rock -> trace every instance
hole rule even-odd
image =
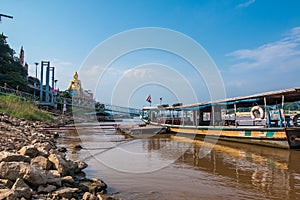
[[[5,118],[4,118],[1,120],[7,124],[13,125],[13,122],[7,117]]]
[[[95,194],[99,192],[101,193],[105,193],[107,188],[107,186],[104,182],[99,179],[91,178],[93,179],[87,179],[84,183],[83,181],[80,185],[80,187],[83,191],[87,191],[91,193]]]
[[[70,174],[70,167],[67,161],[59,155],[51,154],[50,155],[48,158],[53,164],[57,170],[62,176],[66,176]]]
[[[40,185],[43,185],[47,183],[47,178],[46,171],[40,168],[38,168],[34,165],[33,165],[29,167],[23,177],[23,178],[30,186],[37,187]]]
[[[32,195],[33,191],[32,190],[22,179],[18,178],[15,183],[12,187],[11,189],[14,191],[14,196],[17,198],[19,198],[23,197],[27,199],[29,199]]]
[[[60,152],[64,152],[63,153],[67,152],[67,148],[65,147],[59,147],[56,149]]]
[[[56,170],[51,170],[47,171],[47,184],[56,185],[54,186],[61,187],[62,185],[61,176],[59,172]]]
[[[60,157],[65,159],[66,154],[63,152],[61,152],[56,149],[52,149],[49,151],[49,155],[52,154],[59,155]]]
[[[61,188],[57,190],[54,192],[53,193],[53,194],[58,196],[62,198],[67,198],[69,199],[73,197],[74,195],[75,197],[74,193],[75,193],[79,190],[78,188],[64,187],[65,188]]]
[[[4,200],[8,199],[6,200],[10,199],[14,199],[14,194],[13,190],[9,189],[0,189],[0,200]]]
[[[44,156],[46,155],[47,156],[49,155],[49,151],[53,148],[55,148],[55,146],[54,146],[48,142],[44,142],[40,143],[39,141],[33,141],[31,142],[35,145],[33,146],[36,147],[38,149],[39,153],[39,155]]]
[[[25,146],[20,149],[19,152],[21,155],[26,155],[32,158],[36,157],[37,156],[39,152],[37,148],[32,145],[28,145],[30,146]]]
[[[77,160],[75,161],[71,161],[72,165],[73,165],[74,173],[76,173],[80,172],[88,166],[85,162]]]
[[[79,144],[78,144],[74,146],[74,149],[80,150],[78,149],[83,149],[83,147]]]
[[[49,185],[45,186],[39,186],[37,190],[38,193],[50,193],[54,191],[54,189],[55,191],[57,187],[53,185]]]
[[[59,133],[55,132],[53,133],[53,137],[57,139],[58,137],[59,139]]]
[[[31,164],[33,165],[36,164],[42,168],[42,169],[46,170],[50,170],[52,166],[52,162],[49,161],[49,159],[42,156],[38,156],[36,157],[31,160]]]
[[[98,200],[100,199],[96,196],[88,192],[85,192],[82,198],[82,200]]]
[[[18,180],[16,179],[24,176],[27,171],[30,167],[31,166],[27,163],[23,162],[1,162],[0,165],[0,178],[4,179],[8,179],[12,181]]]
[[[76,183],[75,182],[72,176],[66,176],[61,179],[63,183],[67,183],[72,185]]]
[[[7,162],[14,162],[12,161],[21,162],[30,162],[30,157],[18,154],[5,151],[1,151],[0,154],[0,162],[4,161]]]
[[[13,182],[8,179],[0,179],[0,189],[7,189],[12,187],[13,186]]]

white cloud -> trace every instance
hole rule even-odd
[[[69,61],[66,61],[56,58],[50,60],[50,65],[54,67],[55,67],[55,80],[56,78],[58,80],[57,84],[57,88],[60,88],[60,90],[65,90],[68,88],[70,80],[72,80],[74,72],[74,65],[73,63]]]
[[[55,66],[56,67],[73,67],[73,63],[68,61],[64,61],[56,58],[54,58],[52,62],[51,60],[51,65]]]
[[[124,71],[123,75],[128,77],[129,78],[133,78],[141,80],[145,79],[147,75],[148,76],[151,75],[152,71],[152,69],[136,68],[132,69],[131,69]]]
[[[260,46],[254,49],[246,49],[236,50],[226,55],[232,57],[235,62],[236,63],[232,65],[231,69],[235,70],[240,69],[246,69],[269,68],[276,68],[280,70],[284,66],[284,70],[289,70],[294,68],[296,66],[290,64],[296,61],[300,62],[300,48],[299,50],[300,44],[300,27],[296,27],[291,29],[289,33],[285,36],[281,40],[266,44]]]
[[[249,6],[254,3],[255,3],[255,0],[247,0],[249,1],[240,4],[235,7],[240,8],[244,8]]]
[[[223,69],[222,73],[225,83],[228,96],[236,96],[245,95],[272,90],[291,88],[300,86],[300,80],[298,77],[300,73],[300,27],[296,27],[292,29],[279,40],[262,45],[252,49],[242,49],[231,52],[225,55],[232,58],[232,63],[228,70]]]

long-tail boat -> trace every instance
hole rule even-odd
[[[269,92],[247,96],[194,104],[190,105],[184,105],[177,103],[170,106],[166,104],[152,107],[143,107],[141,115],[141,119],[145,122],[153,125],[165,127],[174,133],[178,133],[188,135],[192,134],[196,137],[207,137],[230,141],[293,149],[300,149],[300,109],[297,113],[297,107],[299,110],[300,100],[300,88],[289,89]]]

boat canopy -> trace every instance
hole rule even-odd
[[[242,97],[230,98],[223,100],[213,101],[200,103],[174,107],[174,106],[167,107],[163,107],[164,110],[174,110],[178,111],[183,110],[195,110],[208,108],[215,105],[226,106],[229,108],[233,108],[235,104],[236,105],[240,107],[245,107],[252,106],[254,102],[255,103],[259,105],[273,105],[285,102],[291,102],[300,101],[300,88],[294,88],[290,89],[274,91],[263,93],[247,96]],[[143,110],[161,110],[161,107],[144,107]]]

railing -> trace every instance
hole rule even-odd
[[[6,87],[4,87],[0,86],[0,94],[4,94],[5,95],[10,94],[25,98],[27,100],[37,100],[38,98],[38,96],[33,95],[29,93],[24,92],[17,90]]]
[[[32,94],[20,91],[6,87],[0,86],[0,94],[6,95],[10,94],[18,96],[27,100],[35,102],[36,104],[43,105],[61,104],[61,105],[65,104],[68,106],[72,106],[81,108],[94,109],[95,107],[96,102],[93,100],[86,100],[78,98],[64,98],[55,96],[53,100],[53,102],[40,102],[39,100],[39,96],[33,95]],[[117,113],[122,114],[126,114],[138,116],[138,114],[139,116],[141,111],[139,109],[124,107],[107,104],[103,104],[104,106],[103,110],[106,111],[110,112],[113,114]]]

